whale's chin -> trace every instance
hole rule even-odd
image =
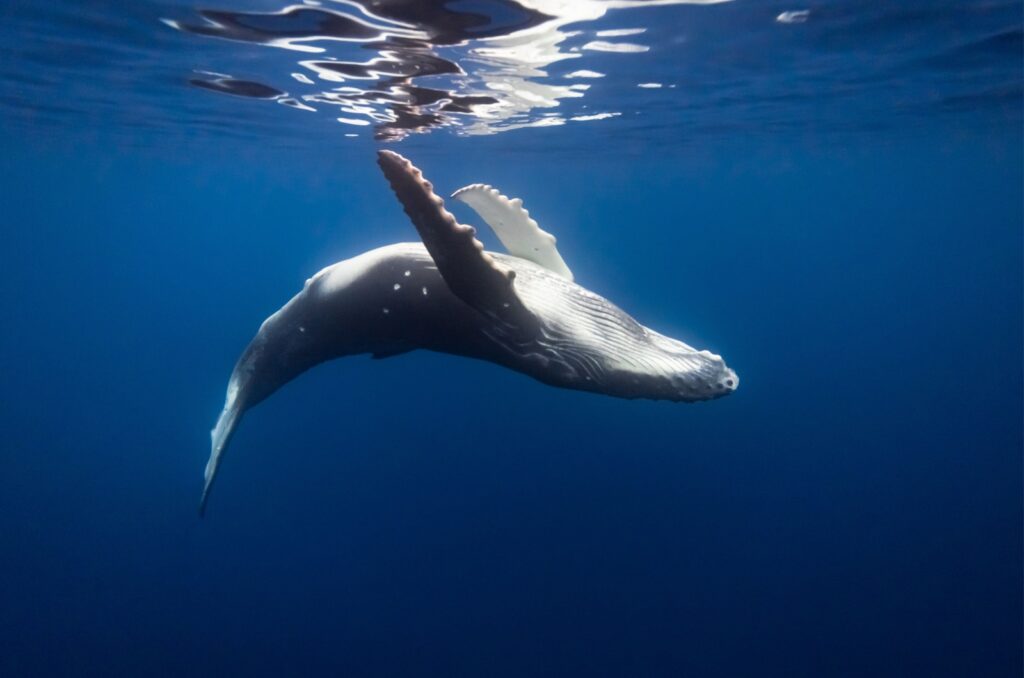
[[[711,370],[686,371],[668,378],[675,395],[672,399],[681,402],[695,402],[716,399],[726,396],[734,392],[738,386],[739,380],[734,370],[723,365],[713,365]]]

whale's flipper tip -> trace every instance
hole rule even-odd
[[[490,226],[511,255],[529,260],[568,280],[573,281],[573,275],[558,251],[555,237],[541,228],[524,207],[520,199],[510,199],[490,185],[477,183],[463,187],[450,196],[468,205]]]
[[[387,150],[378,150],[377,155],[378,164],[386,173],[400,171],[417,170],[408,160],[401,155],[393,151]]]

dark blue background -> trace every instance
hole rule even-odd
[[[277,52],[182,37],[156,20],[193,11],[189,2],[138,2],[118,17],[116,3],[38,3],[20,24],[19,7],[3,7],[1,71],[12,92],[0,109],[0,676],[564,676],[1021,676],[1022,667],[1022,296],[1024,228],[1019,7],[1006,2],[814,3],[806,26],[781,26],[772,17],[797,6],[749,3],[616,14],[586,30],[648,25],[649,55],[591,55],[557,69],[594,68],[608,74],[566,112],[622,111],[615,119],[461,139],[442,130],[396,143],[444,193],[480,180],[520,198],[558,243],[580,283],[612,299],[646,325],[723,355],[742,380],[735,395],[696,405],[624,401],[550,388],[488,364],[420,352],[377,362],[361,356],[318,367],[248,414],[229,451],[205,520],[195,516],[210,436],[233,363],[260,324],[320,268],[378,245],[416,237],[374,164],[374,141],[344,138],[331,117],[192,90],[185,85],[190,69],[219,67],[255,78]],[[266,73],[286,80],[294,53]],[[679,84],[679,89],[637,90],[647,80]]]
[[[372,163],[370,144],[335,159],[252,152],[222,158],[10,141],[3,161],[2,431],[0,605],[4,675],[565,675],[1017,675],[1021,665],[1021,138],[1017,135],[851,146],[730,146],[632,159],[555,162],[541,154],[490,154],[494,140],[459,147],[459,162],[422,144],[408,151],[444,191],[480,179],[519,196],[559,241],[580,282],[617,301],[647,324],[722,353],[741,375],[741,388],[727,399],[694,405],[623,401],[549,388],[487,364],[420,352],[379,362],[356,357],[315,369],[251,412],[236,438],[205,520],[194,515],[209,436],[233,361],[259,324],[321,266],[372,246],[414,236]]]

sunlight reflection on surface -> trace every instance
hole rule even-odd
[[[241,96],[274,100],[306,110],[332,109],[343,114],[337,121],[347,124],[374,124],[377,138],[390,139],[445,126],[465,135],[492,134],[506,130],[562,124],[566,118],[549,113],[563,100],[585,97],[586,86],[552,82],[546,67],[563,60],[581,58],[583,50],[622,54],[647,52],[648,46],[619,39],[642,35],[647,29],[635,27],[586,31],[583,25],[603,17],[611,9],[672,4],[715,4],[726,0],[664,0],[653,2],[591,0],[458,2],[369,2],[365,0],[344,0],[338,2],[288,6],[276,12],[258,13],[200,10],[201,22],[163,19],[169,27],[195,35],[245,42],[319,56],[296,61],[302,70],[291,74],[294,81],[315,91],[290,94],[251,82],[217,74],[212,79],[194,78],[190,83],[203,89]],[[581,69],[559,79],[598,78],[604,74]],[[608,119],[618,113],[600,112],[570,118],[579,121]],[[376,55],[368,60],[349,57],[353,49],[373,51]],[[431,87],[420,83],[429,77]],[[587,40],[578,46],[573,39]]]

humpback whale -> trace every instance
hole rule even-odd
[[[458,223],[417,167],[395,152],[379,151],[378,164],[419,235],[421,242],[389,244],[327,267],[307,280],[302,290],[263,323],[235,365],[229,381],[224,408],[211,434],[211,453],[206,467],[200,510],[202,515],[226,448],[244,413],[305,371],[325,361],[344,356],[367,353],[382,358],[421,349],[485,360],[527,375],[547,385],[620,397],[692,402],[726,396],[738,387],[738,378],[721,357],[647,329],[609,301],[573,282],[573,275],[556,248],[555,238],[540,228],[517,199],[509,199],[490,186],[476,183],[456,191],[452,197],[468,205],[493,229],[508,253],[486,252],[473,227]]]

